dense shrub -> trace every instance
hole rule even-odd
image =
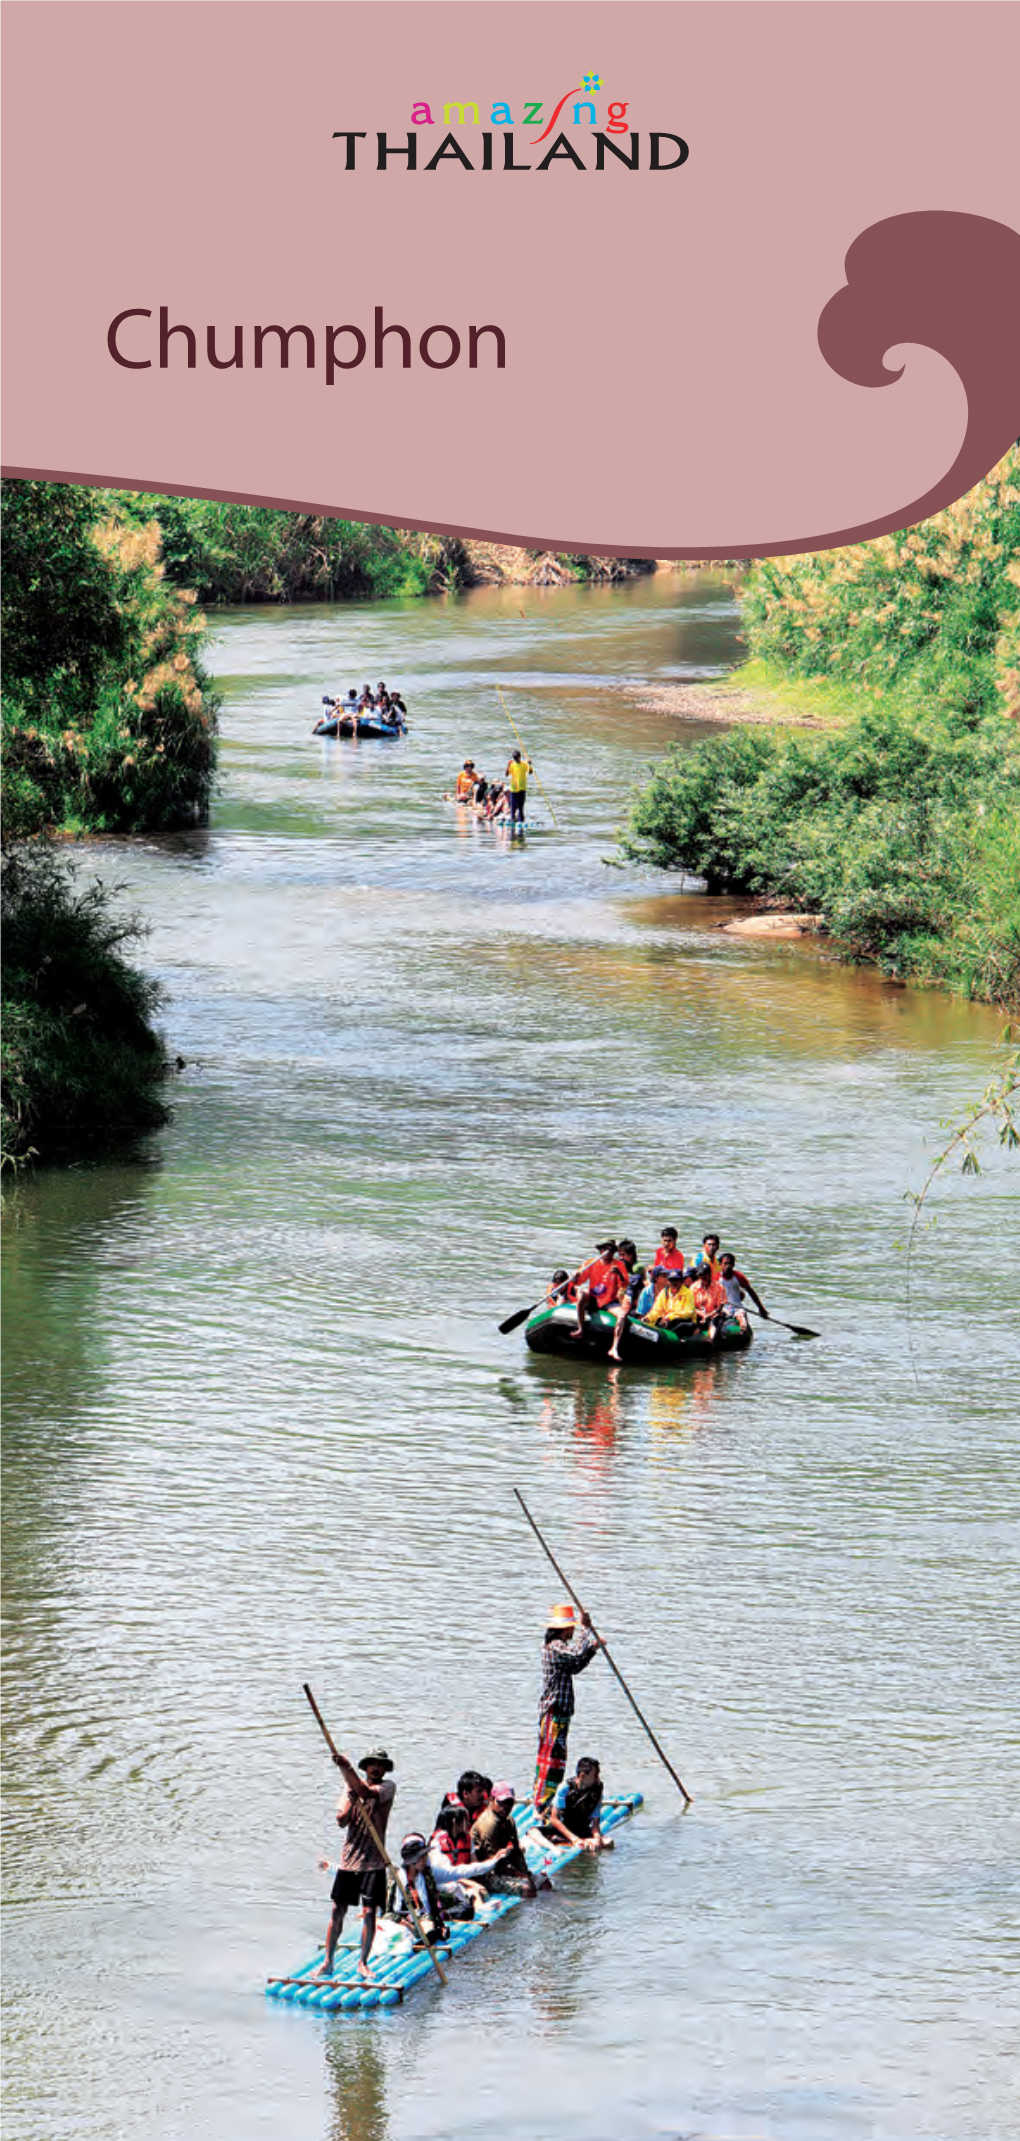
[[[307,514],[207,500],[112,492],[120,516],[159,524],[165,568],[175,581],[197,591],[202,602],[234,604],[364,597],[418,596],[461,586],[466,579],[466,553],[459,539],[403,531]]]
[[[744,621],[752,652],[790,673],[856,681],[860,708],[838,732],[810,739],[757,729],[739,730],[684,751],[673,748],[634,803],[625,848],[632,857],[705,876],[710,890],[761,893],[821,914],[843,948],[894,975],[936,983],[1012,1007],[1020,999],[1020,455],[1015,448],[970,496],[918,528],[847,550],[759,562],[743,588]]]
[[[868,691],[897,693],[975,718],[995,712],[1020,717],[1020,448],[1014,446],[987,478],[970,493],[933,519],[876,541],[829,552],[759,561],[750,571],[741,590],[744,627],[752,653],[802,674],[848,679]]]
[[[123,516],[109,494],[71,486],[15,481],[3,485],[4,554],[3,621],[5,645],[3,722],[5,838],[24,836],[47,825],[100,831],[161,829],[194,821],[207,807],[214,766],[215,700],[199,659],[205,628],[194,594],[165,579],[157,524]]]
[[[92,1137],[133,1133],[157,1127],[169,1117],[160,1091],[168,1069],[163,1043],[151,1024],[160,999],[157,985],[134,969],[122,954],[140,932],[137,922],[116,913],[109,892],[97,884],[81,886],[71,861],[42,842],[7,852],[2,867],[3,972],[2,1117],[4,1160],[10,1162],[31,1153],[47,1156]]]

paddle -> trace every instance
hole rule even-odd
[[[448,1982],[434,1949],[427,1940],[422,1922],[410,1888],[388,1853],[386,1847],[373,1822],[364,1801],[359,1800],[359,1817],[363,1822],[380,1856],[388,1868],[403,1896],[419,1937],[442,1984]],[[309,1685],[303,1683],[304,1692],[336,1766],[342,1768],[340,1757]]]
[[[797,1337],[807,1339],[818,1338],[822,1335],[816,1331],[807,1327],[799,1326],[785,1322],[771,1314],[759,1320],[767,1321],[787,1330]]]
[[[602,1639],[599,1638],[603,1656],[621,1687],[660,1759],[677,1786],[687,1807],[692,1803],[691,1797],[669,1760]],[[583,1614],[585,1610],[533,1518],[519,1490],[514,1487],[513,1491],[525,1517],[556,1573],[578,1610]]]
[[[501,1334],[509,1334],[523,1322],[532,1315],[541,1304],[537,1302],[530,1306],[516,1312],[499,1324],[498,1329]]]

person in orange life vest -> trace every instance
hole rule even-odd
[[[613,1312],[616,1318],[616,1326],[608,1356],[609,1360],[620,1361],[620,1342],[630,1316],[635,1313],[637,1302],[645,1286],[646,1276],[645,1270],[637,1264],[636,1245],[626,1238],[618,1244],[616,1262],[621,1271],[622,1283],[621,1292]]]
[[[678,1246],[677,1230],[668,1225],[661,1230],[660,1245],[655,1254],[650,1267],[650,1275],[654,1282],[660,1273],[682,1273],[685,1268],[685,1258]]]
[[[563,1301],[571,1298],[571,1284],[568,1272],[564,1268],[559,1268],[553,1273],[551,1282],[545,1297],[547,1306],[554,1307]]]
[[[621,1267],[616,1261],[617,1245],[613,1238],[596,1245],[596,1258],[574,1274],[572,1283],[576,1288],[577,1323],[569,1336],[579,1339],[583,1333],[585,1318],[600,1309],[611,1307],[622,1290],[624,1281]]]
[[[463,769],[456,778],[455,787],[455,800],[467,802],[472,796],[477,784],[477,777],[473,760],[469,760],[464,763]]]
[[[768,1312],[746,1275],[736,1269],[734,1255],[725,1251],[719,1259],[719,1277],[726,1295],[732,1318],[737,1321],[742,1330],[747,1328],[748,1318],[742,1304],[743,1294],[749,1295],[764,1320],[770,1320]]]
[[[715,1234],[706,1234],[703,1238],[702,1248],[697,1252],[694,1261],[694,1267],[698,1272],[707,1265],[713,1274],[717,1276],[720,1245],[720,1237]]]
[[[693,1290],[693,1304],[699,1331],[710,1343],[715,1342],[719,1331],[730,1318],[730,1307],[724,1285],[717,1272],[706,1263],[698,1269]]]

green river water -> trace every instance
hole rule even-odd
[[[660,577],[613,590],[483,592],[449,603],[259,610],[221,617],[212,661],[225,687],[221,792],[208,830],[90,851],[147,914],[181,1075],[172,1126],[137,1154],[26,1179],[6,1196],[7,2123],[19,2141],[560,2141],[1006,2141],[1017,2134],[1016,1390],[1020,1228],[1008,1161],[941,1188],[907,1282],[903,1242],[940,1123],[986,1082],[997,1024],[986,1012],[838,968],[812,945],[763,946],[719,934],[727,908],[650,871],[606,868],[629,789],[670,726],[620,695],[621,681],[716,675],[736,658],[735,610],[721,581]],[[381,1736],[397,1760],[396,1834],[425,1821],[464,1765],[530,1784],[540,1633],[558,1587],[517,1513],[512,1486],[526,1492],[695,1798],[688,1816],[603,1665],[582,1678],[572,1745],[647,1800],[604,1863],[583,1862],[476,1944],[449,1979],[388,2016],[323,2018],[266,2003],[261,1986],[311,1953],[325,1922],[334,1779],[300,1693],[306,1677],[354,1757]],[[669,1220],[688,1249],[716,1225],[776,1312],[824,1333],[810,1345],[764,1329],[749,1352],[674,1379],[536,1360],[495,1325],[605,1230],[632,1231],[646,1254]],[[494,685],[501,681],[560,821],[537,796],[521,844],[465,824],[439,798],[465,755],[501,771],[511,739]],[[322,690],[382,676],[405,687],[413,728],[403,744],[322,744],[309,736]]]

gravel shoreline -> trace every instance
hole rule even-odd
[[[780,726],[820,730],[833,725],[822,718],[781,707],[751,693],[737,689],[723,690],[710,684],[657,684],[653,685],[627,685],[622,688],[625,696],[634,700],[644,709],[704,724]]]

